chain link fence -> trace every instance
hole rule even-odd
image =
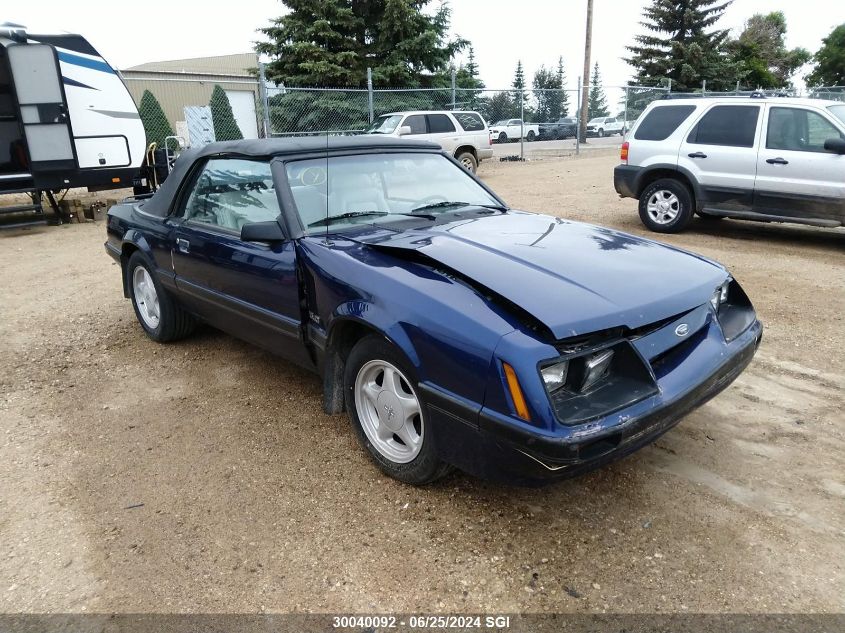
[[[124,78],[136,102],[150,143],[173,152],[192,146],[220,140],[311,135],[341,135],[362,134],[383,114],[413,110],[471,110],[480,113],[491,127],[516,119],[523,122],[515,135],[497,133],[493,141],[520,141],[519,157],[525,157],[526,150],[535,155],[564,155],[579,152],[582,148],[576,133],[582,86],[559,89],[510,88],[501,90],[449,87],[421,89],[362,88],[358,89],[294,88],[279,86],[265,81],[210,75],[198,78]],[[625,133],[651,101],[669,96],[673,98],[730,95],[749,95],[759,91],[739,87],[729,92],[708,92],[705,85],[694,93],[673,93],[669,87],[621,86],[601,86],[600,99],[592,100],[587,118],[606,117],[614,119],[610,133]],[[845,100],[845,86],[809,88],[805,95],[816,98]],[[796,95],[796,91],[764,91],[771,96]],[[512,150],[503,149],[497,153],[501,156]]]

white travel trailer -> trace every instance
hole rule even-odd
[[[146,141],[144,129],[134,102],[118,73],[106,62],[84,37],[78,34],[33,32],[20,25],[0,22],[0,193],[22,192],[36,194],[74,187],[87,187],[94,190],[132,186],[145,157]]]

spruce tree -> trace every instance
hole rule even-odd
[[[156,98],[149,90],[145,90],[142,95],[138,110],[145,132],[148,145],[154,142],[160,147],[164,146],[165,137],[174,136],[174,132],[159,102]]]
[[[244,138],[234,117],[230,102],[223,88],[219,85],[215,85],[209,102],[216,141],[239,140]]]
[[[691,91],[701,87],[702,81],[706,80],[709,89],[721,90],[731,86],[736,80],[736,65],[727,57],[724,44],[728,35],[728,30],[710,30],[718,21],[732,0],[653,0],[643,11],[644,21],[640,22],[648,33],[635,36],[635,45],[626,47],[632,55],[624,60],[636,69],[634,84],[654,86],[672,81],[672,89],[681,92]]]
[[[362,21],[353,13],[350,0],[282,0],[289,9],[288,14],[272,20],[270,26],[258,30],[269,39],[256,44],[256,52],[269,56],[273,60],[265,67],[268,79],[291,86],[333,87],[338,86],[359,86],[365,81],[366,73],[357,36],[362,28]]]
[[[602,85],[598,62],[596,62],[594,68],[591,80],[588,101],[588,119],[592,119],[598,117],[604,117],[609,116],[609,112],[605,93]]]
[[[558,67],[557,71],[558,77],[558,82],[562,90],[562,93],[560,107],[560,117],[567,117],[569,110],[569,96],[567,90],[567,80],[565,72],[564,62],[562,56],[560,56],[558,62]]]
[[[484,83],[478,76],[478,66],[475,60],[474,51],[470,45],[469,49],[467,62],[459,67],[456,73],[456,85],[458,89],[456,99],[460,108],[474,109],[478,109],[482,99],[480,90],[484,88]]]
[[[526,86],[523,65],[520,59],[518,61],[512,85],[511,97],[518,113],[521,103],[524,108],[528,101],[528,94],[526,90]]]

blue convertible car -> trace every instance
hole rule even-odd
[[[146,334],[160,342],[186,337],[200,320],[317,372],[321,376],[327,413],[346,412],[362,445],[380,468],[401,481],[422,485],[441,476],[454,466],[479,476],[528,485],[574,475],[619,458],[654,440],[735,379],[750,362],[761,339],[761,325],[744,291],[721,265],[681,250],[600,227],[510,209],[497,195],[435,145],[402,139],[337,137],[216,143],[183,155],[160,190],[150,199],[129,199],[109,210],[107,250],[122,266],[124,289]]]

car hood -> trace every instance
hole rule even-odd
[[[383,231],[357,236],[356,241],[400,257],[404,255],[450,269],[469,281],[490,291],[525,310],[549,329],[557,340],[621,326],[634,329],[680,314],[707,302],[726,275],[724,268],[706,259],[669,246],[605,228],[532,213],[511,211],[505,214],[462,219],[389,234]]]

